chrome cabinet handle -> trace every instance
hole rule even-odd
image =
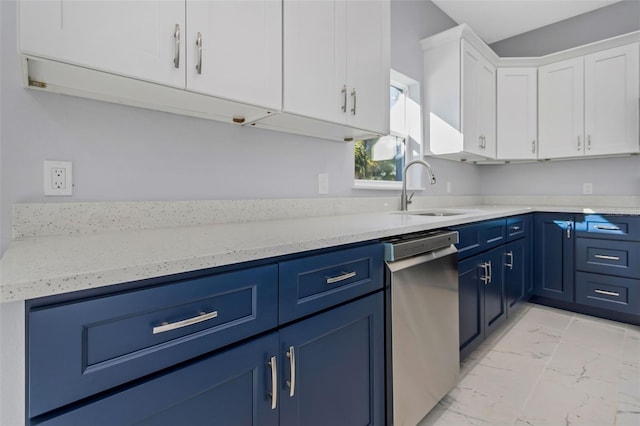
[[[536,141],[535,138],[532,142],[532,153],[536,153]]]
[[[607,260],[613,260],[617,261],[620,260],[620,257],[615,256],[603,255],[598,254],[594,255],[595,258]]]
[[[489,273],[488,282],[491,283],[492,281],[492,262],[490,261],[489,260],[488,265]]]
[[[590,150],[591,150],[591,139],[590,135],[587,135],[587,149]]]
[[[174,57],[173,61],[174,65],[175,68],[179,68],[180,64],[180,38],[181,40],[180,25],[178,24],[175,25],[174,34],[175,44],[174,53]]]
[[[276,356],[272,356],[267,364],[271,366],[272,384],[272,390],[269,394],[272,400],[271,405],[271,409],[274,410],[277,408],[277,390],[278,392],[277,383],[277,365]]]
[[[207,313],[201,312],[198,316],[172,323],[166,323],[166,322],[159,326],[153,327],[152,331],[154,335],[157,334],[181,328],[215,318],[218,316],[218,311],[212,311],[214,312]]]
[[[620,295],[620,293],[603,290],[597,289],[593,292],[600,294],[617,297],[621,296]]]
[[[479,265],[479,266],[483,268],[484,275],[480,277],[481,281],[486,285],[490,282],[489,267],[489,263],[487,262],[483,262],[483,263]]]
[[[289,359],[290,365],[290,380],[286,382],[290,389],[289,396],[292,397],[295,395],[295,382],[296,372],[295,355],[294,346],[290,346],[288,352],[287,350],[286,355]]]
[[[521,229],[520,226],[513,226],[509,228],[513,231],[519,231]]]
[[[513,269],[513,252],[511,251],[509,252],[507,252],[506,255],[509,256],[510,260],[508,264],[507,262],[505,265],[506,266],[511,270]]]
[[[620,227],[616,226],[598,225],[596,225],[595,228],[601,230],[620,230]]]
[[[578,136],[577,138],[578,142],[577,144],[577,148],[580,152],[581,148],[581,136]]]
[[[202,51],[203,43],[202,36],[200,32],[198,32],[197,35],[196,41],[196,45],[198,49],[198,59],[196,65],[196,69],[197,73],[201,75],[202,73]]]
[[[341,109],[343,113],[345,113],[347,109],[347,90],[346,85],[342,88],[341,92],[343,96],[343,103]]]
[[[571,237],[571,222],[569,221],[566,222],[567,226],[566,235],[567,235],[567,239],[570,239]]]
[[[356,102],[357,100],[356,89],[354,88],[351,93],[351,95],[353,99],[353,106],[351,110],[352,115],[356,115]]]
[[[345,280],[356,276],[358,274],[354,271],[350,272],[345,272],[338,276],[334,277],[328,277],[326,278],[326,282],[327,284],[331,284]]]

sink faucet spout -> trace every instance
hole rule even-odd
[[[407,207],[411,202],[411,196],[407,197],[407,191],[406,187],[407,177],[407,171],[409,167],[415,164],[421,164],[426,168],[430,178],[430,182],[432,185],[436,183],[436,178],[431,167],[429,163],[421,160],[415,160],[408,163],[405,167],[403,173],[402,189],[401,198],[401,202],[400,211],[407,211]]]

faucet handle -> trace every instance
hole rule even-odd
[[[407,205],[412,203],[412,200],[411,202],[413,195],[414,197],[414,192],[413,192],[408,196],[407,201]]]

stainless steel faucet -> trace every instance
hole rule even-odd
[[[401,198],[401,204],[400,211],[407,211],[408,204],[410,204],[413,193],[408,198],[407,195],[406,185],[407,179],[407,171],[409,167],[415,164],[420,164],[424,166],[427,170],[430,177],[430,182],[432,185],[436,183],[436,178],[431,167],[427,162],[420,160],[415,160],[408,163],[405,167],[403,173],[402,189]]]

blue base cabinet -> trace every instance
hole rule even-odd
[[[28,423],[32,425],[183,425],[208,424],[236,426],[383,425],[385,420],[384,355],[383,245],[375,243],[283,259],[279,262],[196,278],[175,279],[169,283],[60,302],[31,302],[28,312]]]
[[[536,296],[567,302],[573,302],[574,298],[574,216],[569,214],[555,213],[536,214],[535,220],[534,249],[534,291]]]
[[[529,298],[532,292],[531,265],[531,231],[533,218],[531,214],[517,216],[456,227],[452,229],[459,232],[458,251],[460,360],[465,357],[482,343],[488,335],[508,318],[510,309],[514,308],[518,303]]]
[[[52,426],[83,425],[143,425],[164,426],[210,424],[234,426],[355,425],[384,425],[384,361],[383,300],[382,291],[323,313],[185,366],[54,416],[36,419],[32,424]]]

